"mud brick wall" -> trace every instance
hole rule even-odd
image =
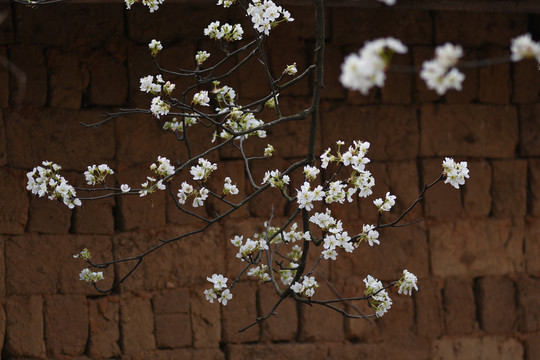
[[[445,155],[469,162],[471,178],[461,192],[440,183],[413,212],[410,219],[423,218],[422,224],[381,233],[381,246],[359,249],[352,257],[340,253],[338,261],[321,263],[320,272],[345,296],[359,295],[367,272],[385,281],[394,280],[405,267],[419,276],[421,289],[411,297],[393,296],[392,311],[377,321],[348,320],[333,312],[287,302],[279,308],[279,316],[241,334],[236,331],[273,306],[271,290],[243,280],[235,289],[233,301],[225,308],[204,301],[205,277],[219,271],[232,278],[241,267],[228,243],[231,237],[260,230],[274,204],[276,220],[285,214],[285,204],[272,192],[201,235],[176,243],[148,257],[134,275],[109,296],[101,296],[77,279],[83,265],[70,257],[88,245],[100,261],[135,254],[162,238],[195,229],[197,224],[175,211],[174,205],[162,192],[143,199],[112,199],[88,203],[72,212],[61,204],[33,197],[25,190],[25,174],[44,159],[60,163],[71,182],[83,185],[86,165],[106,163],[115,169],[117,182],[135,184],[146,176],[148,165],[160,155],[178,158],[178,145],[174,137],[161,131],[159,123],[146,115],[123,118],[96,129],[81,127],[80,122],[90,123],[121,107],[148,106],[149,98],[138,91],[139,77],[154,73],[146,43],[153,38],[161,40],[166,48],[160,59],[167,66],[191,68],[194,51],[204,48],[217,54],[216,44],[201,38],[203,27],[213,20],[233,19],[235,12],[196,2],[168,4],[151,16],[141,5],[126,13],[121,3],[57,4],[33,9],[13,4],[1,3],[0,48],[0,345],[4,359],[264,359],[268,358],[339,359],[379,358],[414,359],[539,359],[540,353],[540,75],[533,61],[467,69],[463,91],[440,97],[428,90],[415,73],[390,72],[386,86],[365,96],[345,91],[337,81],[343,56],[358,49],[366,40],[391,34],[408,45],[409,53],[395,57],[396,64],[415,66],[432,57],[435,45],[449,41],[463,45],[467,61],[508,54],[510,39],[528,31],[540,39],[539,15],[523,13],[460,12],[378,7],[328,7],[327,12],[327,52],[318,151],[339,140],[370,140],[371,168],[377,180],[376,197],[389,190],[398,196],[397,212],[414,200],[420,185],[437,177]],[[296,22],[275,29],[267,42],[273,70],[296,61],[301,70],[312,56],[313,22],[310,7],[288,6]],[[288,123],[271,131],[271,141],[280,155],[268,167],[281,167],[303,156],[306,125]],[[236,88],[242,101],[261,95],[259,65],[254,61],[240,74],[224,82]],[[336,208],[346,227],[374,221],[373,207],[368,200],[358,207]],[[287,110],[301,110],[309,100],[310,86],[301,83],[279,97]],[[224,151],[211,159],[223,163],[219,176],[242,174],[243,166],[237,155]],[[105,271],[107,284],[126,270],[119,266]],[[207,134],[200,133],[194,141],[195,152],[208,144]],[[321,279],[320,295],[334,296]],[[255,150],[265,147],[267,139],[253,144]],[[262,178],[265,167],[255,168],[256,178]],[[245,193],[248,183],[238,183]]]

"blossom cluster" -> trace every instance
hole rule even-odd
[[[204,205],[204,201],[208,198],[209,194],[209,190],[203,187],[196,189],[191,185],[186,182],[183,182],[180,188],[177,193],[178,201],[182,205],[186,203],[187,199],[193,195],[193,199],[192,206],[195,207],[199,207]]]
[[[268,273],[268,266],[263,264],[258,266],[257,266],[250,269],[247,274],[249,276],[257,277],[260,283],[264,283],[268,281],[270,281],[270,277]]]
[[[151,54],[154,58],[163,48],[161,42],[154,39],[148,45],[151,52]]]
[[[94,185],[97,183],[104,183],[106,176],[114,174],[114,172],[109,166],[105,164],[97,165],[88,166],[86,171],[84,173],[86,181],[88,185]]]
[[[327,205],[336,202],[342,204],[346,201],[350,202],[354,201],[352,197],[357,191],[359,197],[366,197],[371,195],[375,181],[370,171],[365,169],[365,165],[371,161],[366,156],[370,142],[354,141],[345,153],[341,154],[340,148],[344,143],[341,141],[337,141],[338,147],[337,155],[332,155],[330,147],[320,156],[321,164],[321,168],[326,169],[331,162],[341,163],[344,166],[349,166],[354,170],[346,182],[338,180],[329,183],[326,190],[320,185],[316,186],[312,189],[311,185],[307,180],[301,187],[299,191],[297,188],[297,202],[300,209],[305,209],[309,211],[314,207],[313,201],[325,201]],[[312,181],[320,171],[316,168],[306,165],[304,172],[306,179]]]
[[[450,43],[447,43],[436,48],[436,57],[431,60],[423,62],[420,77],[425,81],[428,88],[436,91],[438,95],[443,95],[450,89],[461,90],[463,81],[465,78],[464,74],[458,70],[455,66],[458,62],[459,58],[463,56],[463,52],[462,47],[458,45],[454,45]]]
[[[186,127],[189,127],[197,123],[197,119],[198,115],[196,114],[190,114],[193,116],[185,116],[183,122],[178,120],[176,117],[169,121],[164,122],[163,127],[161,127],[165,130],[169,130],[175,132],[183,132],[184,130],[184,122]]]
[[[33,170],[27,173],[27,190],[40,197],[47,196],[49,200],[60,200],[71,209],[82,204],[81,200],[77,198],[75,189],[70,185],[64,177],[59,174],[61,167],[57,164],[47,161],[43,161],[41,166],[34,167]]]
[[[170,160],[166,157],[158,156],[158,160],[157,163],[153,163],[150,167],[150,169],[154,171],[156,175],[157,175],[164,178],[165,177],[170,176],[175,174],[175,167],[170,164]]]
[[[295,20],[288,11],[283,9],[281,6],[277,6],[272,0],[255,0],[248,6],[247,15],[250,16],[254,27],[259,32],[269,36],[269,32],[278,22],[283,21],[291,22]],[[282,20],[278,19],[282,16]]]
[[[407,52],[407,48],[400,40],[390,37],[388,37],[366,42],[359,52],[348,55],[345,59],[341,67],[340,81],[344,87],[353,90],[357,90],[366,95],[373,86],[383,87],[386,79],[386,70],[394,53],[398,53],[402,54]]]
[[[271,187],[282,189],[287,185],[288,185],[290,181],[290,177],[287,175],[282,175],[280,171],[276,169],[271,171],[266,171],[264,176],[262,182],[263,185],[267,183],[269,183]]]
[[[379,317],[383,316],[391,307],[392,301],[382,284],[382,282],[374,278],[370,274],[363,280],[367,288],[366,289],[364,295],[369,297],[369,304],[376,309],[376,316]]]
[[[217,169],[217,165],[203,158],[198,158],[198,165],[191,166],[190,172],[193,177],[193,180],[198,181],[198,180],[202,181],[206,181],[209,177],[211,173]]]
[[[263,237],[253,239],[247,238],[245,242],[243,242],[243,236],[235,236],[230,242],[239,249],[236,257],[244,261],[250,262],[254,260],[254,255],[256,256],[260,251],[269,249],[266,239]]]
[[[302,282],[295,282],[290,288],[298,295],[304,295],[309,298],[313,296],[315,291],[315,289],[319,287],[318,283],[313,276],[304,276]]]
[[[217,297],[218,302],[225,306],[226,306],[228,301],[233,297],[226,284],[229,279],[220,274],[213,274],[211,278],[207,277],[207,280],[213,284],[213,288],[205,290],[204,293],[207,300],[212,304]]]
[[[218,40],[222,39],[229,42],[241,40],[244,32],[240,24],[231,25],[227,23],[220,26],[220,21],[216,21],[209,24],[204,30],[204,35],[209,37],[211,39]]]
[[[226,177],[224,180],[224,184],[223,193],[225,195],[237,195],[239,192],[239,190],[236,184],[233,184],[231,179],[230,177]]]
[[[164,0],[142,0],[142,4],[148,7],[150,12],[152,13],[159,9],[159,5],[163,4]],[[125,0],[126,8],[129,10],[134,3],[140,1],[138,0]]]
[[[528,33],[512,39],[511,44],[511,60],[515,62],[527,58],[531,58],[535,59],[540,64],[540,42],[536,42],[532,40],[531,35]]]
[[[195,56],[196,63],[199,65],[201,65],[210,57],[210,53],[209,53],[206,51],[198,51]]]
[[[386,212],[390,211],[393,206],[395,205],[396,196],[395,195],[391,195],[390,192],[387,192],[384,201],[381,197],[373,201],[374,204],[377,208],[379,213],[381,214],[386,211]]]
[[[467,167],[467,162],[463,162],[457,163],[451,158],[446,157],[442,164],[443,168],[443,172],[446,177],[445,182],[450,184],[457,189],[459,189],[459,186],[465,184],[465,179],[469,177],[469,170]]]
[[[266,138],[266,130],[254,130],[260,127],[265,123],[261,120],[256,119],[252,112],[245,112],[238,108],[233,108],[228,115],[224,124],[227,130],[223,129],[219,134],[215,131],[213,141],[218,138],[229,139],[233,136],[230,132],[239,133],[245,133],[237,138],[245,140],[250,136],[257,136],[260,138]]]
[[[100,280],[104,280],[104,277],[103,272],[92,272],[89,268],[85,268],[80,272],[79,277],[80,281],[85,281],[89,283],[95,283]]]
[[[395,286],[399,287],[398,294],[411,295],[412,295],[412,289],[414,289],[418,292],[417,281],[417,277],[412,273],[405,269],[402,276],[400,280],[396,282]]]

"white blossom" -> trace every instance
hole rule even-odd
[[[148,46],[151,52],[151,55],[155,57],[163,48],[161,42],[154,39],[148,44]]]
[[[458,190],[459,186],[465,184],[465,179],[469,177],[469,170],[467,167],[467,162],[463,162],[457,163],[451,158],[446,157],[442,164],[443,168],[443,172],[446,177],[445,183],[449,183]]]
[[[511,60],[515,62],[521,60],[525,58],[533,58],[540,63],[540,42],[536,42],[532,40],[531,35],[528,33],[512,39],[511,44]]]
[[[412,289],[414,289],[418,292],[417,282],[418,280],[416,276],[412,273],[404,269],[402,278],[394,285],[399,287],[398,294],[411,295],[412,295]]]
[[[428,88],[436,91],[438,95],[443,95],[450,89],[461,90],[463,81],[466,77],[454,66],[458,63],[459,58],[463,56],[463,51],[460,45],[454,45],[450,43],[447,43],[436,48],[436,56],[434,60],[425,61],[422,65],[422,69],[419,76],[425,81]]]

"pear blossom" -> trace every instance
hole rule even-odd
[[[89,268],[85,268],[80,272],[79,277],[80,281],[85,281],[89,283],[95,283],[100,280],[104,280],[104,277],[103,272],[92,272]]]
[[[285,70],[284,72],[289,75],[294,76],[297,72],[298,71],[296,66],[296,62],[295,61],[292,65],[288,65]]]
[[[396,195],[391,195],[390,192],[387,192],[384,200],[380,198],[377,199],[373,201],[374,205],[378,208],[379,213],[381,213],[381,214],[386,211],[390,211],[395,204]]]
[[[41,166],[34,167],[33,170],[27,173],[27,185],[26,189],[32,192],[33,195],[37,195],[40,197],[47,195],[49,200],[61,200],[68,208],[72,209],[76,206],[81,206],[82,204],[81,200],[76,197],[76,190],[70,185],[64,177],[59,174],[61,167],[60,165],[47,161],[43,161]]]
[[[198,163],[198,165],[195,165],[191,167],[190,172],[193,176],[193,180],[197,181],[198,180],[206,181],[212,172],[216,170],[217,169],[217,165],[203,158],[199,158]]]
[[[376,230],[374,225],[363,225],[363,228],[362,233],[359,240],[363,240],[367,241],[370,246],[374,246],[372,245],[375,244],[379,245],[380,241],[378,240],[379,234],[380,233]]]
[[[84,172],[85,178],[88,185],[94,185],[98,183],[104,183],[106,176],[114,174],[114,172],[107,164],[102,164],[98,166],[96,165],[92,165],[87,167],[87,171]]]
[[[195,56],[196,63],[199,65],[201,65],[210,57],[210,53],[209,53],[206,51],[198,51],[196,55]]]
[[[151,54],[154,58],[163,48],[161,42],[154,39],[148,44],[148,46],[151,52]]]
[[[153,98],[150,109],[151,113],[157,118],[159,119],[161,115],[166,115],[168,114],[170,109],[170,105],[169,105],[162,100],[160,96],[158,96]]]
[[[193,100],[192,101],[193,105],[209,106],[210,99],[208,96],[208,91],[204,90],[201,90],[193,96]]]
[[[530,32],[512,39],[511,44],[511,60],[515,62],[519,61],[526,58],[533,58],[540,63],[540,42],[536,42],[532,40]]]
[[[268,157],[266,158],[272,157],[272,156],[275,151],[275,149],[271,144],[267,144],[267,145],[264,150],[264,157]]]
[[[126,193],[130,191],[131,189],[129,185],[127,184],[122,184],[120,187],[121,191],[124,193]]]
[[[467,162],[463,162],[457,163],[451,158],[446,157],[442,164],[443,168],[443,174],[446,176],[445,183],[449,183],[458,190],[459,186],[465,184],[465,179],[469,177],[469,170],[467,167]]]
[[[262,183],[263,185],[267,183],[269,183],[271,187],[273,187],[281,189],[286,185],[288,185],[290,181],[290,177],[287,175],[282,175],[280,171],[276,169],[271,171],[266,171]]]
[[[352,90],[359,90],[362,94],[366,95],[373,86],[383,87],[386,77],[385,71],[389,64],[392,53],[400,53],[402,54],[407,52],[407,47],[400,41],[392,37],[388,37],[366,42],[359,52],[348,55],[341,66],[341,70],[340,81],[345,88]]]
[[[316,167],[308,165],[304,166],[304,174],[306,179],[310,181],[311,181],[315,180],[316,176],[320,173],[320,170]]]
[[[448,43],[445,44],[436,48],[436,56],[434,60],[425,61],[422,65],[422,69],[419,76],[425,81],[428,88],[436,91],[439,95],[443,95],[450,89],[461,90],[462,86],[461,85],[465,77],[455,66],[458,62],[459,58],[463,56],[463,51],[461,46]]]
[[[416,276],[410,272],[404,269],[402,278],[397,282],[396,282],[395,286],[399,286],[398,294],[411,295],[412,295],[412,291],[413,287],[418,292],[417,281],[418,280]]]
[[[223,194],[226,195],[230,194],[231,195],[235,195],[239,193],[239,191],[236,185],[237,184],[232,184],[232,181],[230,177],[227,177],[223,180],[225,181],[224,185]]]

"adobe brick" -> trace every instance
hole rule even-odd
[[[374,9],[342,7],[336,7],[331,10],[331,30],[332,39],[338,39],[345,44],[356,44],[359,48],[365,41],[375,39],[381,37],[393,36],[401,40],[406,44],[431,44],[433,40],[431,15],[427,11],[382,9],[380,8]]]
[[[19,234],[24,233],[28,218],[28,209],[29,205],[27,192],[25,188],[26,186],[26,177],[23,172],[5,167],[0,167],[0,192],[4,194],[0,212],[0,233],[5,234]]]
[[[332,342],[339,341],[344,338],[344,318],[340,313],[325,307],[318,305],[311,306],[304,304],[300,304],[298,309],[300,321],[302,325],[299,329],[299,339],[304,342],[314,342],[321,341]],[[314,299],[321,300],[337,298],[325,283],[318,279],[320,286],[315,292]]]
[[[415,111],[409,107],[399,106],[343,106],[321,114],[322,150],[331,147],[335,149],[336,140],[343,140],[347,147],[355,140],[369,141],[371,145],[367,156],[373,161],[393,161],[415,159],[418,154],[419,137],[417,116]]]
[[[295,339],[297,332],[297,326],[298,322],[297,313],[297,307],[296,302],[291,299],[285,299],[274,312],[277,315],[270,317],[262,323],[262,340],[273,342],[286,340],[291,341]],[[259,306],[261,310],[261,316],[265,316],[275,305],[279,299],[279,298],[271,284],[266,284],[264,285],[258,285],[258,294]]]
[[[12,296],[7,298],[6,303],[6,327],[5,340],[3,352],[4,356],[22,357],[24,356],[41,358],[45,357],[46,350],[45,346],[44,337],[43,304],[43,299],[39,296]]]
[[[377,343],[334,344],[329,346],[328,359],[334,359],[351,360],[369,358],[373,358],[388,359],[397,358],[405,360],[426,360],[431,359],[430,352],[429,343],[415,337],[405,336],[403,335],[387,342]]]
[[[538,76],[537,62],[533,60],[524,60],[516,63],[512,64],[512,102],[519,104],[536,103],[540,94],[540,81],[530,81]]]
[[[156,348],[156,343],[154,337],[154,319],[150,299],[146,296],[133,296],[129,297],[122,297],[120,303],[120,324],[122,329],[120,338],[122,350],[122,353],[127,355],[140,353],[144,351],[151,350]]]
[[[119,343],[120,338],[119,319],[120,308],[118,296],[110,295],[109,296],[88,300],[89,309],[88,313],[89,321],[88,355],[92,358],[107,358],[116,357],[121,354]]]
[[[0,12],[10,14],[6,16],[2,23],[2,28],[0,32],[0,43],[4,44],[12,42],[14,37],[14,32],[12,18],[11,14],[13,10],[11,3],[4,3],[0,5]]]
[[[525,223],[524,246],[524,254],[526,265],[526,272],[534,274],[540,274],[540,263],[538,260],[540,257],[540,231],[537,229],[540,229],[540,219],[532,218],[527,218]]]
[[[518,141],[518,122],[515,108],[506,106],[471,105],[424,105],[421,109],[421,155],[426,157],[435,156],[466,156],[500,158],[513,158]]]
[[[429,269],[427,237],[425,226],[422,223],[396,229],[385,229],[380,231],[380,245],[375,245],[371,247],[366,243],[361,243],[359,247],[351,254],[343,252],[339,253],[337,261],[331,263],[333,274],[348,274],[351,269],[377,269],[376,273],[370,274],[382,281],[391,281],[398,280],[404,269],[407,269],[419,277],[424,277],[429,275]],[[349,231],[349,235],[358,234],[356,232]],[[368,274],[363,274],[363,278]]]
[[[525,337],[524,345],[525,351],[525,355],[524,359],[527,360],[531,360],[538,359],[540,356],[540,335],[534,334],[529,336]]]
[[[504,333],[508,333],[515,329],[517,321],[515,293],[515,287],[513,282],[509,278],[498,276],[482,277],[476,281],[476,287],[479,319],[482,329],[489,333],[499,334]]]
[[[29,193],[30,201],[27,229],[28,232],[58,234],[65,234],[69,231],[71,224],[72,210],[59,201],[51,201],[45,197],[39,198]]]
[[[9,98],[10,94],[9,83],[9,77],[10,79],[8,68],[6,65],[3,69],[0,69],[0,104],[3,109],[9,106]],[[7,53],[5,47],[0,47],[0,56],[4,59],[8,59]]]
[[[457,275],[477,276],[503,274],[525,271],[525,260],[522,250],[523,244],[524,222],[518,219],[475,219],[457,220],[453,222],[444,221],[438,222],[428,222],[431,264],[433,274],[442,277]],[[487,252],[491,256],[484,256]]]
[[[89,97],[89,101],[91,105],[104,106],[120,106],[126,103],[128,86],[127,71],[125,65],[113,57],[101,52],[93,54],[86,65],[88,67],[90,80]]]
[[[86,128],[82,126],[81,122],[89,124],[97,122],[100,118],[102,111],[74,111],[59,109],[40,109],[23,108],[7,113],[4,124],[6,131],[8,162],[10,166],[31,169],[45,160],[53,161],[62,166],[63,170],[73,170],[86,171],[90,161],[96,164],[107,163],[111,166],[115,153],[115,141],[113,135],[113,128],[109,126],[103,126],[96,128]],[[91,154],[91,157],[81,157],[81,154]]]
[[[424,198],[425,210],[425,216],[428,218],[452,219],[460,216],[463,212],[460,189],[459,191],[449,184],[439,183],[427,191]],[[432,182],[439,177],[442,172],[442,159],[429,159],[422,162],[422,170],[428,184]]]
[[[115,200],[112,198],[103,199],[94,201],[84,201],[82,206],[75,209],[75,213],[73,219],[73,232],[80,234],[110,234],[114,233],[115,223],[113,211],[115,204]]]
[[[38,107],[44,106],[46,102],[48,88],[46,64],[42,47],[34,45],[27,44],[23,45],[14,45],[10,48],[9,55],[11,61],[17,67],[18,71],[10,77],[10,105],[15,107],[26,105]]]
[[[20,5],[16,7],[15,16],[15,25],[17,29],[16,40],[25,43],[33,43],[56,46],[74,46],[86,44],[94,48],[100,47],[112,37],[124,33],[123,4],[108,4],[107,11],[104,12],[102,7],[91,4],[70,4],[55,4],[49,7],[45,7],[36,13],[32,7]]]
[[[540,217],[540,160],[536,159],[529,159],[528,164],[528,171],[529,175],[528,179],[529,185],[528,210],[529,214],[535,217]]]
[[[483,337],[472,337],[447,337],[433,341],[431,356],[435,359],[454,360],[459,360],[489,359],[492,360],[523,359],[524,352],[523,345],[517,340],[513,338],[485,336]]]
[[[503,160],[499,161],[493,161],[492,165],[493,173],[492,195],[493,205],[493,215],[503,217],[521,217],[525,216],[527,209],[527,160]]]
[[[413,298],[415,309],[415,318],[416,332],[424,338],[435,339],[445,333],[445,322],[443,305],[442,288],[443,284],[441,279],[433,278],[424,278],[420,277],[418,283],[419,292],[414,292]],[[395,301],[401,301],[397,297]]]
[[[517,301],[518,301],[517,312],[519,328],[522,332],[534,332],[540,330],[540,294],[537,290],[540,284],[540,280],[529,276],[521,276],[516,279]]]
[[[475,298],[473,288],[473,283],[472,279],[464,277],[447,277],[445,280],[443,293],[444,299],[444,307],[446,331],[449,334],[463,335],[472,332],[478,326],[476,322],[476,315]]]
[[[7,158],[6,139],[6,135],[3,118],[3,113],[0,113],[0,166],[8,165],[7,164]]]
[[[506,63],[479,68],[479,93],[478,100],[483,103],[504,104],[508,104],[510,100],[511,89],[510,64]],[[508,46],[501,48],[490,48],[481,52],[478,56],[485,59],[507,56],[508,52]]]
[[[392,71],[391,67],[387,74],[387,78],[384,85],[381,90],[382,102],[386,104],[410,104],[412,100],[413,78],[413,74],[406,72],[402,72]],[[395,54],[392,58],[391,65],[392,66],[412,66],[412,57],[407,54],[405,55]]]
[[[492,168],[490,162],[483,160],[474,160],[472,161],[468,161],[468,168],[470,171],[470,178],[466,180],[465,186],[460,187],[460,191],[463,195],[463,208],[467,216],[471,216],[486,217],[490,214],[492,206],[491,190],[492,180]]]
[[[260,325],[255,325],[243,332],[238,331],[256,320],[258,316],[257,312],[256,293],[255,285],[251,282],[243,282],[236,283],[232,291],[233,297],[222,310],[223,317],[222,321],[223,333],[223,340],[229,344],[251,342],[255,342],[259,340]],[[218,304],[213,304],[216,306],[222,306]]]
[[[540,156],[540,145],[537,140],[540,135],[540,105],[525,105],[520,107],[519,112],[520,139],[520,153],[524,156]]]
[[[89,248],[94,256],[92,260],[98,262],[112,259],[110,238],[105,236],[39,235],[35,234],[7,237],[5,244],[6,264],[6,291],[8,295],[21,294],[53,294],[57,293],[72,294],[96,294],[94,288],[88,284],[79,280],[78,274],[87,265],[82,259],[73,259],[73,254],[79,253],[85,247]],[[105,279],[101,285],[105,287],[112,285],[114,277],[113,268],[103,270]]]
[[[339,41],[333,41],[325,44],[325,57],[324,61],[325,65],[324,72],[324,88],[322,92],[322,99],[345,99],[347,95],[347,91],[343,86],[339,80],[341,72],[341,64],[343,63],[345,55],[343,52],[342,47]]]
[[[197,349],[204,348],[219,348],[222,334],[221,308],[215,303],[210,303],[205,299],[204,290],[211,287],[208,282],[207,284],[195,286],[190,293],[190,299],[191,319],[193,334],[193,347]],[[236,300],[233,296],[232,300]]]
[[[60,295],[45,296],[44,318],[45,316],[45,339],[48,355],[55,357],[62,355],[78,356],[84,353],[88,337],[88,312],[86,298],[82,295],[68,296]]]
[[[139,291],[147,289],[171,289],[194,284],[200,284],[206,282],[206,276],[211,276],[212,273],[222,273],[225,268],[223,254],[223,242],[220,228],[216,225],[202,233],[168,243],[161,248],[145,257],[143,262],[119,288],[123,291]],[[121,259],[136,256],[159,244],[161,239],[169,239],[199,229],[193,226],[183,226],[179,227],[170,225],[161,231],[131,232],[120,233],[113,238],[115,259]],[[128,273],[136,262],[124,262],[116,265],[117,278],[122,277]]]
[[[442,44],[446,42],[450,42],[454,44],[459,44],[465,47],[479,47],[487,44],[494,45],[498,45],[509,48],[511,39],[517,34],[523,33],[527,31],[526,27],[527,21],[526,14],[510,13],[501,13],[459,12],[440,11],[435,13],[434,21],[435,23],[435,43]]]
[[[462,84],[462,90],[459,91],[450,89],[444,96],[446,103],[452,104],[455,103],[470,103],[478,101],[480,89],[480,82],[481,82],[479,70],[477,67],[471,67],[467,68],[461,68],[460,71],[465,75],[465,79]],[[477,61],[479,57],[476,51],[472,49],[464,49],[464,56],[460,58],[460,62],[473,62]],[[435,56],[433,48],[431,58]],[[425,81],[419,78],[423,82]],[[433,89],[432,92],[436,92]]]
[[[49,74],[49,105],[54,108],[77,109],[81,108],[83,94],[89,82],[89,75],[88,70],[84,67],[76,53],[62,53],[55,50],[50,50],[47,54],[47,59]]]
[[[0,351],[2,351],[5,343],[6,325],[6,319],[5,306],[3,303],[1,307],[0,305],[0,339],[1,343],[0,347]]]
[[[155,295],[152,300],[154,315],[156,343],[158,348],[178,348],[192,345],[192,333],[189,306],[189,293],[187,289],[178,289],[178,290]]]
[[[296,359],[300,358],[311,359],[332,359],[327,355],[328,351],[328,345],[317,343],[279,343],[275,344],[231,344],[226,347],[227,359],[247,359],[251,358],[256,359],[269,359],[273,358],[284,359]]]

